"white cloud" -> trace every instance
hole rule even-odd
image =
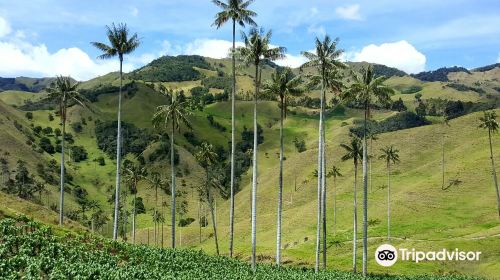
[[[199,55],[207,57],[216,58],[225,58],[229,56],[230,50],[232,46],[232,42],[224,40],[212,39],[197,39],[192,42],[187,44],[183,49],[182,53],[190,55]],[[241,42],[236,42],[236,47],[239,47],[245,45]]]
[[[9,24],[4,18],[0,17],[0,38],[1,38],[7,35],[11,32],[11,28]]]
[[[12,32],[7,21],[0,17],[0,33],[2,40],[0,40],[0,61],[2,61],[2,67],[0,67],[0,76],[9,77],[14,77],[22,75],[27,76],[42,77],[60,75],[69,75],[78,80],[85,80],[114,71],[118,71],[118,60],[100,61],[96,61],[90,58],[88,54],[76,47],[64,48],[58,50],[54,52],[50,52],[45,44],[33,44],[25,40],[26,35],[24,31],[18,30],[11,36],[6,36]],[[124,71],[131,71],[134,67],[129,63],[124,63]]]
[[[497,63],[500,63],[500,53],[498,54]]]
[[[131,15],[135,17],[137,17],[139,13],[139,12],[138,8],[134,7],[131,7],[130,10]]]
[[[310,25],[308,28],[307,32],[311,34],[313,34],[319,37],[324,37],[326,34],[326,30],[325,30],[324,26],[320,25],[321,26],[314,25]]]
[[[275,63],[281,66],[286,66],[290,67],[295,68],[299,67],[306,62],[307,62],[307,59],[301,55],[296,55],[286,54],[284,59],[282,59],[275,61]]]
[[[351,5],[338,7],[335,9],[335,13],[340,17],[344,19],[353,20],[362,20],[362,16],[360,14],[360,5],[358,4],[355,4]]]
[[[384,43],[380,45],[371,44],[364,47],[360,52],[354,51],[345,53],[343,58],[346,60],[359,62],[364,61],[374,63],[382,64],[400,69],[408,73],[417,73],[425,70],[426,59],[425,55],[420,52],[413,46],[403,39],[402,41],[390,43]]]

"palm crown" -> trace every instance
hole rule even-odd
[[[191,129],[191,125],[187,117],[190,113],[187,109],[187,102],[183,101],[183,103],[176,98],[172,98],[171,104],[158,106],[152,120],[153,124],[155,128],[162,126],[166,127],[169,123],[174,127],[172,128],[180,130],[180,125],[182,124]]]
[[[333,165],[329,172],[328,171],[327,177],[333,177],[335,178],[344,176],[340,173],[340,168],[336,167],[338,166]]]
[[[338,37],[332,41],[330,37],[327,34],[322,42],[319,38],[316,38],[315,47],[315,53],[309,52],[302,52],[302,55],[306,57],[309,61],[302,65],[301,68],[306,68],[313,67],[317,69],[319,74],[326,78],[326,73],[332,69],[339,68],[344,68],[347,66],[345,64],[339,61],[340,57],[344,51],[336,48],[339,41]]]
[[[395,164],[399,162],[400,161],[399,156],[399,150],[395,149],[393,145],[389,146],[385,146],[387,147],[383,148],[379,150],[383,153],[379,156],[379,159],[383,159],[385,160],[387,165],[388,165],[391,163]]]
[[[264,85],[264,91],[271,95],[278,96],[284,103],[285,115],[286,113],[286,108],[287,104],[286,100],[290,97],[299,95],[304,91],[299,87],[302,82],[300,76],[295,76],[290,68],[286,66],[286,68],[277,71],[271,75],[271,80]]]
[[[259,65],[262,60],[274,60],[278,59],[283,58],[286,48],[282,47],[278,47],[272,48],[270,45],[270,41],[272,34],[271,30],[264,34],[264,30],[262,29],[252,28],[248,35],[242,31],[242,38],[246,47],[241,47],[237,48],[238,56],[244,61],[246,65],[254,64],[255,65]]]
[[[354,82],[348,90],[342,95],[345,100],[353,100],[358,101],[364,104],[369,111],[369,106],[367,106],[373,102],[372,97],[375,97],[379,103],[383,105],[387,105],[390,101],[390,96],[395,92],[390,88],[383,84],[387,78],[384,76],[375,77],[374,71],[371,65],[362,69],[360,74],[353,74]]]
[[[497,132],[499,128],[499,124],[496,120],[496,112],[492,110],[493,111],[485,111],[483,117],[480,117],[481,124],[479,126],[480,128],[484,128],[489,130],[489,132]]]
[[[340,144],[341,147],[345,149],[346,153],[346,154],[342,156],[341,161],[346,161],[352,159],[356,165],[362,157],[362,147],[360,139],[354,136],[351,139],[351,143],[349,144]]]
[[[62,120],[66,120],[66,105],[69,100],[73,100],[82,105],[84,104],[79,100],[81,97],[77,91],[78,83],[73,81],[70,77],[66,76],[57,76],[54,82],[51,83],[47,90],[49,94],[49,98],[58,102],[60,106],[60,115]]]
[[[214,23],[212,25],[219,28],[231,19],[243,27],[247,24],[253,26],[257,25],[252,18],[258,15],[254,12],[246,8],[255,0],[242,1],[244,0],[227,0],[227,3],[217,0],[211,1],[223,10],[216,14]]]
[[[195,155],[196,159],[200,162],[201,165],[206,168],[211,165],[214,164],[217,160],[217,155],[214,151],[212,145],[206,142],[203,142]]]
[[[140,44],[140,42],[136,33],[129,37],[130,32],[126,24],[121,23],[116,26],[114,23],[110,26],[106,26],[106,31],[107,35],[110,45],[98,42],[92,42],[91,44],[103,52],[98,58],[103,59],[108,59],[114,57],[118,55],[121,62],[123,59],[123,55],[133,52]]]

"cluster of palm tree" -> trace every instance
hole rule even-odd
[[[353,212],[353,271],[356,272],[357,249],[357,196],[358,166],[362,163],[363,193],[363,225],[362,229],[363,243],[363,275],[367,275],[368,177],[369,169],[368,139],[373,140],[375,135],[369,131],[367,124],[370,117],[370,109],[375,102],[384,105],[389,103],[393,90],[384,85],[385,76],[376,77],[371,66],[362,69],[360,73],[350,72],[350,85],[344,84],[344,69],[349,68],[341,60],[342,50],[337,47],[339,41],[326,35],[323,40],[316,38],[314,52],[302,52],[308,60],[300,69],[312,69],[306,76],[308,83],[303,87],[302,76],[296,76],[290,68],[278,69],[271,77],[270,81],[263,84],[263,91],[279,99],[280,117],[280,139],[276,250],[276,264],[281,265],[281,254],[284,141],[283,127],[287,112],[288,100],[301,94],[305,90],[320,89],[320,101],[318,139],[317,195],[317,230],[316,235],[315,270],[320,271],[320,254],[322,250],[322,268],[326,269],[327,243],[326,205],[327,199],[326,177],[334,177],[334,233],[336,229],[336,178],[342,176],[338,167],[334,166],[327,173],[326,162],[326,136],[325,121],[327,93],[331,93],[333,99],[361,104],[364,112],[363,132],[359,135],[351,135],[351,142],[340,146],[347,152],[341,157],[342,161],[352,160],[354,165]],[[256,222],[258,171],[258,162],[257,107],[262,84],[262,65],[266,62],[283,58],[286,50],[284,47],[273,47],[270,42],[273,32],[258,28],[253,18],[258,14],[247,8],[254,1],[232,0],[223,1],[213,0],[214,4],[222,9],[216,16],[213,25],[218,28],[231,21],[233,42],[231,51],[232,65],[231,121],[229,255],[233,257],[234,247],[235,146],[236,59],[255,68],[254,80],[253,113],[254,140],[252,154],[252,183],[251,212],[252,268],[256,270]],[[122,68],[124,56],[134,51],[140,44],[136,33],[131,35],[125,24],[113,25],[106,27],[109,44],[95,42],[91,43],[104,53],[99,58],[106,59],[118,56],[120,64],[120,89],[118,97],[116,170],[113,239],[117,239],[118,231],[120,182],[122,158],[122,140],[121,119],[123,75]],[[175,133],[183,127],[190,128],[188,104],[161,86],[156,90],[170,98],[167,104],[158,106],[152,120],[154,127],[165,132],[169,132],[171,180],[170,184],[171,204],[171,248],[176,247],[176,174],[174,158]],[[196,158],[205,171],[206,175],[200,193],[208,204],[211,213],[216,250],[219,255],[219,247],[216,221],[214,213],[214,189],[220,188],[220,179],[214,171],[217,156],[211,144],[203,143],[196,152]],[[68,77],[59,76],[49,90],[51,97],[57,100],[60,106],[60,114],[62,129],[60,216],[60,223],[63,224],[64,188],[64,145],[67,101],[74,100],[83,105],[76,90],[77,84]],[[126,177],[133,187],[134,203],[132,226],[132,239],[135,243],[137,187],[140,181],[147,179],[155,192],[155,204],[153,218],[155,225],[155,243],[159,232],[159,224],[165,221],[158,209],[158,189],[165,189],[168,184],[157,172],[146,178],[146,169],[136,166],[132,166],[126,169]],[[398,150],[392,145],[381,149],[380,159],[386,162],[388,182],[387,189],[387,237],[390,241],[390,218],[391,166],[399,162]],[[494,164],[491,134],[498,130],[495,111],[484,113],[480,127],[488,129],[490,145],[491,161],[500,214],[500,198]],[[236,48],[235,41],[236,24],[242,27],[248,25],[252,26],[248,33],[242,32],[243,47]]]

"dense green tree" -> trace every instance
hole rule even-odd
[[[97,57],[103,59],[109,59],[118,56],[120,65],[120,85],[118,101],[117,132],[116,173],[116,179],[114,216],[113,239],[116,240],[118,235],[118,209],[120,185],[121,149],[121,116],[122,98],[123,76],[122,66],[123,66],[124,55],[129,54],[136,50],[140,44],[137,34],[129,35],[130,32],[126,24],[120,23],[117,27],[114,23],[110,26],[106,26],[106,33],[110,44],[108,45],[104,43],[96,42],[90,43],[104,53]]]
[[[258,131],[257,120],[257,104],[261,81],[261,74],[260,70],[262,62],[271,61],[285,57],[284,56],[285,48],[281,47],[273,47],[270,45],[270,41],[272,34],[271,30],[266,33],[265,34],[263,29],[252,28],[248,34],[242,32],[242,36],[245,46],[237,49],[239,57],[244,61],[247,66],[251,65],[255,66],[255,71],[254,82],[255,86],[254,99],[254,112],[253,116],[254,132],[253,154],[252,185],[252,265],[252,269],[256,271],[256,207],[257,185],[257,174],[258,166],[257,157],[258,139],[256,131]]]

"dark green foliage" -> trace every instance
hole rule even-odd
[[[297,152],[301,153],[305,151],[306,151],[305,139],[298,139],[296,136],[295,139],[293,141],[294,144],[297,151]]]
[[[180,219],[178,225],[181,227],[185,227],[189,225],[193,222],[195,221],[195,219],[190,217],[184,219]]]
[[[1,78],[0,76],[0,91],[12,90],[25,91],[30,91],[30,90],[26,85],[21,83],[17,83],[15,78]]]
[[[42,130],[42,127],[40,126],[36,126],[33,128],[33,132],[37,133],[35,134],[40,134]]]
[[[377,134],[394,131],[416,127],[430,124],[431,123],[424,118],[412,112],[405,111],[407,112],[401,112],[397,114],[379,122],[374,121],[370,120],[367,124],[367,129],[369,133]],[[350,132],[357,136],[361,138],[363,137],[363,121],[359,120],[354,121],[355,126],[350,129]]]
[[[455,89],[459,91],[472,91],[476,92],[480,94],[485,94],[486,92],[481,88],[468,86],[466,85],[455,83],[451,83],[447,85],[449,87]]]
[[[195,55],[180,55],[178,56],[164,56],[154,60],[146,66],[136,70],[130,74],[131,78],[137,80],[141,80],[149,82],[175,82],[197,80],[201,78],[201,74],[192,67],[195,67],[207,69],[213,69],[210,65],[203,57]]]
[[[86,160],[88,157],[88,155],[86,149],[82,146],[72,146],[71,149],[71,158],[74,162],[78,162]]]
[[[245,152],[251,149],[253,149],[253,137],[254,133],[253,130],[248,130],[246,126],[244,126],[241,134],[242,138],[241,142],[237,143],[237,145],[242,152]],[[264,140],[263,134],[262,136],[263,130],[259,123],[257,126],[257,140],[258,144],[262,144]]]
[[[295,106],[301,106],[309,108],[318,109],[320,106],[320,102],[321,102],[320,98],[312,98],[308,96],[303,96],[303,97],[295,101],[289,102],[290,105]]]
[[[71,124],[71,126],[73,130],[74,131],[76,132],[74,133],[81,133],[83,129],[82,123],[78,122],[75,122]]]
[[[478,72],[482,72],[489,71],[493,69],[499,67],[500,69],[500,63],[497,63],[493,64],[477,68],[476,68],[471,71]]]
[[[56,128],[55,130],[54,128],[54,133],[56,137],[60,137],[62,134],[62,133],[60,128]]]
[[[78,92],[88,100],[92,102],[98,101],[98,96],[105,94],[119,93],[119,86],[114,86],[110,84],[101,84],[96,87],[89,89],[80,89]],[[123,89],[122,89],[126,96],[133,96],[138,90],[137,84],[133,81],[123,85]]]
[[[33,113],[31,112],[26,112],[25,117],[29,120],[33,120]]]
[[[13,194],[23,199],[32,199],[36,189],[33,178],[30,174],[28,168],[27,170],[26,162],[19,160],[17,163],[17,167],[15,171],[15,176],[13,180],[9,178],[5,185],[4,190],[8,193]]]
[[[122,122],[123,144],[122,146],[124,154],[131,153],[137,155],[141,154],[153,139],[152,135],[146,130],[139,129],[133,124]],[[108,121],[106,122],[97,122],[95,127],[96,139],[99,148],[109,155],[113,159],[116,155],[116,143],[117,125],[117,121]]]
[[[20,110],[27,111],[49,110],[53,110],[58,107],[57,101],[49,99],[50,98],[45,98],[34,102],[28,99],[23,105],[19,107]],[[67,107],[74,105],[74,103],[73,102],[69,102]]]
[[[57,185],[58,183],[57,179],[56,178],[53,173],[54,173],[54,170],[49,168],[45,168],[45,165],[38,163],[36,168],[37,170],[38,175],[48,184],[53,185]]]
[[[53,114],[49,113],[48,118],[49,121],[53,121],[54,119],[54,118]]]
[[[146,209],[144,205],[142,197],[137,197],[135,201],[135,207],[136,215],[146,213]],[[134,205],[134,199],[132,202],[132,208]]]
[[[40,140],[39,145],[42,150],[50,154],[54,154],[55,153],[55,149],[51,142],[49,138],[45,137],[41,137]]]
[[[104,157],[101,156],[97,158],[97,161],[100,166],[104,166],[106,165]]]
[[[427,108],[426,104],[422,101],[420,101],[418,105],[415,109],[415,111],[418,116],[423,117],[426,115]]]
[[[201,145],[202,141],[200,141],[192,131],[188,131],[183,134],[183,135],[188,142],[192,145],[196,147],[200,145]]]
[[[407,109],[407,108],[404,103],[402,99],[400,97],[399,99],[393,102],[391,108],[391,110],[400,112],[402,111],[406,111]]]
[[[201,82],[202,85],[206,88],[212,88],[225,90],[229,92],[231,92],[232,88],[232,81],[231,77],[221,76],[218,76],[214,77],[210,77],[204,78]]]
[[[412,74],[411,76],[418,79],[422,81],[429,81],[427,82],[440,81],[445,82],[449,81],[447,75],[452,72],[465,72],[470,74],[470,71],[465,68],[461,67],[453,66],[455,67],[445,67],[432,71],[423,72],[416,74]]]
[[[78,235],[73,233],[60,236],[53,233],[51,228],[36,223],[24,217],[16,219],[5,219],[0,221],[0,249],[1,253],[0,264],[0,279],[38,279],[42,278],[53,279],[83,279],[174,279],[182,280],[193,279],[288,279],[303,280],[310,279],[325,280],[329,279],[358,280],[415,280],[419,279],[436,280],[471,280],[476,278],[455,275],[441,276],[420,275],[412,276],[370,275],[363,277],[362,275],[332,270],[321,271],[316,274],[313,269],[288,266],[277,267],[269,264],[259,264],[254,272],[249,264],[235,258],[211,256],[204,253],[200,250],[180,249],[164,249],[113,241],[93,235]]]
[[[46,135],[50,135],[54,132],[53,131],[52,127],[46,127],[42,129],[42,133]]]
[[[423,89],[421,86],[412,85],[414,86],[412,86],[405,88],[401,89],[401,93],[404,94],[411,94],[419,92]]]
[[[402,77],[408,74],[405,73],[405,72],[393,67],[389,67],[384,65],[378,64],[372,64],[375,77],[383,76],[390,77],[395,76]]]
[[[149,161],[152,162],[164,159],[170,160],[170,142],[168,141],[162,141],[158,146],[149,156]],[[180,159],[177,149],[174,148],[174,164],[178,166]]]
[[[219,122],[215,121],[213,115],[209,115],[208,114],[207,119],[212,127],[222,132],[226,132],[227,128],[222,125]]]

